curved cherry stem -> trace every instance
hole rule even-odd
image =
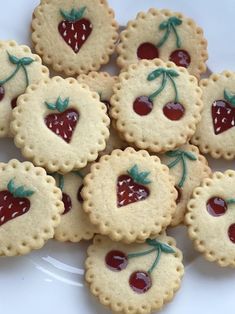
[[[59,180],[58,186],[61,190],[62,192],[64,188],[64,176],[60,174],[56,174],[58,175],[58,182]]]
[[[167,29],[165,33],[162,38],[157,45],[157,48],[159,48],[165,43],[168,38],[170,34],[171,28],[170,24],[168,24],[167,27]]]
[[[182,172],[182,176],[180,181],[178,185],[179,188],[182,188],[186,179],[187,173],[187,164],[185,159],[185,155],[183,154],[181,159],[183,171]]]
[[[160,260],[162,252],[161,247],[159,246],[156,251],[157,251],[157,255],[155,260],[151,267],[147,272],[149,274],[151,274],[155,268],[158,264]]]
[[[137,257],[144,256],[153,252],[156,251],[156,248],[155,248],[141,252],[135,253],[131,253],[127,255],[128,258],[132,258]]]
[[[175,93],[175,103],[178,103],[178,91],[174,80],[171,75],[168,74],[168,77],[172,83]]]
[[[165,71],[163,74],[163,76],[161,85],[159,89],[149,96],[149,98],[151,101],[163,91],[166,85],[167,81],[167,76]]]
[[[11,75],[4,80],[1,80],[0,82],[1,87],[2,86],[9,81],[17,74],[21,67],[20,63],[19,65],[18,63],[17,66]]]
[[[227,199],[226,202],[228,204],[235,204],[235,198],[230,198],[232,199]]]
[[[84,175],[79,171],[74,171],[73,173],[80,177],[82,179],[84,179]]]
[[[176,38],[176,44],[177,48],[180,48],[181,46],[181,41],[174,25],[175,24],[171,24],[171,26]]]
[[[30,85],[29,84],[29,79],[27,71],[25,65],[22,64],[22,68],[24,72],[26,81],[26,86]]]
[[[176,38],[176,47],[179,48],[181,47],[181,41],[176,29],[176,27],[182,24],[182,20],[174,16],[172,17],[170,17],[167,21],[163,21],[159,26],[160,31],[161,30],[165,30],[165,33],[156,46],[158,48],[159,48],[164,45],[164,44],[167,40],[172,30]]]

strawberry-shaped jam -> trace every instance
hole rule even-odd
[[[140,96],[136,98],[133,104],[133,109],[138,115],[143,116],[147,115],[151,112],[153,107],[153,103],[148,96]]]
[[[120,271],[126,268],[128,263],[128,259],[126,254],[120,251],[116,250],[111,250],[113,251],[108,252],[107,256],[106,254],[105,260],[106,266],[110,269],[114,271]]]
[[[147,178],[150,173],[151,172],[139,172],[138,169],[137,165],[135,165],[128,171],[126,172],[129,174],[124,174],[119,176],[117,180],[117,206],[120,207],[125,206],[132,203],[144,200],[149,196],[150,192],[148,188],[144,185],[146,185],[152,182]]]
[[[58,113],[54,113],[50,114],[45,117],[45,123],[49,129],[53,132],[58,136],[62,138],[65,142],[70,143],[74,131],[78,122],[79,118],[79,113],[74,109],[67,109],[67,108],[69,104],[69,100],[68,98],[63,101],[59,96],[55,104],[53,104],[45,103],[48,109],[52,110],[56,110],[60,112]]]
[[[230,226],[228,230],[228,234],[229,238],[231,241],[231,242],[235,243],[235,224],[234,224],[230,225]]]
[[[62,193],[62,200],[64,204],[64,209],[65,207],[63,214],[63,215],[69,212],[72,208],[72,203],[71,199],[69,195],[65,193]]]
[[[177,66],[181,66],[187,68],[188,68],[191,62],[191,58],[187,51],[179,49],[172,52],[169,58],[170,61],[174,62]]]
[[[77,194],[77,198],[80,203],[83,203],[83,199],[81,195],[81,192],[84,186],[83,183],[79,188]]]
[[[87,19],[83,17],[86,9],[86,7],[83,7],[77,10],[73,8],[70,12],[66,12],[62,10],[59,11],[64,19],[64,20],[60,22],[58,26],[58,30],[60,34],[66,43],[72,48],[75,53],[78,53],[82,46],[86,41],[90,35],[92,31],[92,26],[91,22]]]
[[[159,57],[159,52],[157,47],[151,43],[147,42],[145,42],[140,45],[137,50],[137,55],[138,59],[146,59],[151,60]]]
[[[1,102],[4,98],[5,94],[5,90],[3,86],[0,86],[0,100]]]
[[[137,271],[133,273],[132,273],[129,279],[129,284],[132,289],[137,293],[144,293],[148,291],[151,287],[152,286],[152,282],[151,278],[149,274],[143,271]]]
[[[172,102],[168,102],[163,108],[163,112],[165,116],[169,119],[174,121],[179,120],[183,117],[185,110],[185,108],[180,103]]]
[[[30,200],[26,197],[29,197],[35,192],[31,190],[26,190],[23,186],[15,187],[14,181],[10,180],[7,186],[7,190],[1,191],[0,194],[0,226],[15,218],[20,216],[28,212],[30,208]]]
[[[211,197],[207,202],[206,207],[209,214],[215,217],[217,217],[225,214],[227,210],[227,204],[225,200],[219,197]]]

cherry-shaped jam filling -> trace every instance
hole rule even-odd
[[[18,96],[14,98],[11,100],[11,108],[13,109],[17,106],[17,102]]]
[[[147,272],[141,271],[137,271],[133,273],[132,273],[129,279],[129,284],[133,291],[134,291],[140,294],[147,292],[151,287],[152,285],[151,277],[150,276]]]
[[[105,261],[108,268],[114,271],[120,271],[126,268],[126,267],[128,263],[128,258],[126,254],[120,251],[116,250],[113,250],[106,254]]]
[[[227,204],[225,200],[219,197],[211,197],[207,202],[206,208],[207,208],[208,213],[213,216],[216,217],[223,215],[227,210]]]
[[[176,189],[178,194],[177,195],[176,204],[177,204],[181,201],[182,193],[182,189],[180,187],[176,186],[175,185],[175,189]]]
[[[153,107],[153,103],[149,98],[148,96],[138,96],[140,97],[136,98],[133,104],[133,109],[138,115],[143,116],[147,115],[151,112]]]
[[[72,208],[72,203],[71,199],[69,195],[65,193],[63,193],[62,196],[62,200],[64,204],[64,209],[65,207],[63,214],[63,215],[69,212]]]
[[[3,86],[0,86],[0,101],[2,101],[5,95],[5,90]]]
[[[83,203],[83,199],[81,195],[81,192],[84,186],[83,183],[79,188],[77,194],[77,198],[80,203]]]
[[[140,45],[137,50],[137,57],[140,59],[146,59],[151,60],[159,57],[159,52],[157,47],[151,43],[147,42],[145,42]]]
[[[229,227],[228,232],[229,239],[231,240],[231,242],[235,243],[235,224],[233,224]]]
[[[187,51],[178,49],[172,52],[169,58],[170,61],[174,62],[177,66],[181,66],[187,68],[188,68],[191,62],[191,58]]]
[[[172,102],[168,102],[163,108],[163,112],[165,116],[169,119],[174,121],[179,120],[182,118],[185,112],[185,108],[180,103]]]

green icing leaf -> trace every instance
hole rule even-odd
[[[158,242],[158,244],[163,252],[166,253],[175,253],[175,252],[172,247],[164,243],[160,242]]]
[[[9,192],[13,194],[15,189],[15,187],[13,179],[11,179],[8,184],[7,187],[7,188],[9,191]]]
[[[64,112],[65,110],[68,106],[69,102],[69,98],[67,98],[63,101],[60,96],[57,100],[56,105],[56,109],[60,112]]]
[[[75,22],[81,19],[82,18],[83,18],[85,10],[86,10],[86,7],[83,7],[77,10],[74,8],[70,10],[72,11],[68,12],[64,11],[65,10],[60,9],[60,13],[65,20],[71,22]]]
[[[164,21],[159,25],[159,29],[162,30],[166,29],[168,26],[168,21]]]
[[[19,198],[28,197],[35,193],[34,192],[33,190],[27,190],[23,187],[25,186],[20,186],[16,188],[14,182],[14,181],[15,180],[11,179],[8,184],[7,187],[10,193],[12,193],[14,197],[21,197]]]
[[[20,63],[24,65],[29,65],[33,62],[35,61],[33,59],[28,57],[23,57],[25,58],[20,59]]]
[[[231,93],[227,92],[229,91],[224,90],[224,96],[225,100],[226,100],[233,106],[235,106],[235,95]]]
[[[128,171],[127,171],[128,173],[132,178],[135,182],[142,184],[148,184],[152,182],[146,177],[151,173],[149,172],[139,172],[138,167],[139,166],[135,165]]]
[[[45,102],[45,106],[46,105],[48,109],[53,110],[57,109],[56,108],[56,104],[49,103]]]
[[[165,70],[161,68],[159,68],[155,70],[150,73],[147,78],[148,81],[151,81],[155,79],[161,75]]]
[[[170,24],[171,22],[174,26],[178,26],[182,24],[182,20],[181,20],[178,18],[174,16],[174,17],[169,18],[168,22],[169,21]]]
[[[167,74],[173,77],[178,77],[179,76],[178,72],[177,72],[174,70],[167,70]]]
[[[81,8],[75,13],[75,16],[76,20],[80,20],[84,15],[86,8],[85,6]]]
[[[23,186],[19,186],[21,187],[16,188],[13,194],[15,197],[23,197],[24,195],[24,187]]]
[[[197,158],[194,154],[190,152],[185,151],[183,152],[185,156],[189,159],[194,161],[198,159]]]
[[[139,166],[135,165],[129,170],[131,171],[127,171],[130,176],[134,179],[138,176],[138,167]]]
[[[179,150],[174,150],[176,151],[169,151],[165,153],[166,156],[171,157],[176,157],[180,155],[180,154]]]
[[[19,64],[20,63],[20,59],[15,56],[12,55],[8,53],[9,59],[12,64]]]
[[[24,196],[27,197],[28,197],[34,194],[35,192],[31,190],[28,190],[24,191]]]

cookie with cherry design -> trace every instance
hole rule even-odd
[[[6,137],[11,135],[9,129],[12,116],[12,110],[17,104],[17,97],[24,93],[29,84],[36,83],[42,79],[50,77],[48,69],[44,66],[42,64],[41,58],[37,55],[32,53],[29,47],[23,45],[19,45],[14,41],[0,41],[0,137]]]
[[[215,172],[211,178],[204,179],[200,186],[196,188],[193,192],[191,199],[188,204],[188,213],[186,214],[185,221],[188,227],[188,233],[193,242],[196,249],[203,254],[207,261],[216,262],[223,267],[228,266],[235,267],[235,217],[234,213],[235,207],[234,187],[235,181],[235,171],[229,170],[223,173],[219,172]]]
[[[97,92],[100,96],[101,101],[106,104],[108,112],[110,108],[110,100],[113,93],[113,87],[117,80],[117,76],[111,76],[105,72],[95,72],[93,71],[86,75],[84,73],[77,78],[79,83],[83,83],[88,85],[91,90]],[[104,151],[100,152],[99,156],[100,155],[110,154],[114,149],[123,149],[128,146],[125,141],[121,139],[112,123],[110,126],[110,136],[107,142],[106,147]]]
[[[176,202],[177,205],[176,210],[171,223],[171,226],[175,226],[183,222],[188,202],[194,189],[200,184],[203,179],[211,176],[211,170],[205,157],[199,153],[197,146],[186,144],[172,151],[167,152],[163,155],[159,156],[162,162],[168,166],[170,170],[170,174],[175,178],[175,188],[177,189],[178,195]]]
[[[161,164],[159,158],[155,156],[150,156],[147,151],[136,151],[130,147],[123,150],[114,150],[111,155],[102,156],[99,161],[91,166],[91,172],[84,178],[84,187],[82,191],[83,203],[83,208],[88,215],[92,223],[97,226],[99,233],[107,235],[113,240],[126,242],[143,241],[148,237],[158,235],[170,222],[176,206],[175,201],[177,193],[174,187],[174,182],[167,167]]]
[[[43,168],[35,167],[31,162],[20,162],[16,160],[12,160],[7,163],[0,163],[0,174],[1,178],[0,187],[0,256],[13,256],[27,254],[32,250],[41,248],[47,240],[53,238],[55,229],[60,222],[60,218],[64,208],[61,191],[56,187],[55,180],[50,176],[48,176]]]
[[[54,78],[41,81],[39,84],[29,86],[25,94],[18,98],[18,106],[13,111],[13,120],[11,125],[11,129],[14,136],[15,144],[20,148],[24,156],[33,161],[36,165],[45,167],[50,172],[55,172],[66,173],[85,167],[88,162],[96,160],[100,151],[104,150],[109,133],[109,119],[106,113],[106,106],[100,102],[98,94],[90,91],[87,85],[79,84],[74,78],[63,79],[59,76]]]
[[[82,73],[87,73],[92,70],[98,70],[104,64],[108,63],[110,55],[114,52],[116,42],[118,39],[118,26],[114,18],[114,11],[110,9],[106,0],[98,0],[94,2],[93,0],[62,0],[58,2],[58,0],[41,0],[40,4],[34,11],[32,23],[32,39],[36,52],[42,56],[44,62],[51,65],[54,70],[58,72],[63,72],[69,76]]]
[[[138,14],[135,20],[129,21],[125,30],[121,32],[120,38],[120,42],[117,48],[118,56],[117,62],[120,67],[124,68],[131,64],[135,63],[139,60],[146,59],[151,60],[157,58],[159,58],[166,62],[171,61],[177,65],[187,68],[189,73],[199,78],[202,73],[206,71],[206,65],[205,63],[208,57],[207,48],[207,42],[203,35],[203,31],[193,20],[186,17],[183,14],[174,12],[167,10],[159,10],[151,8],[147,13],[141,12]]]
[[[202,118],[192,139],[192,143],[198,146],[201,152],[205,154],[209,153],[214,158],[223,158],[229,160],[234,159],[235,155],[235,149],[234,145],[235,135],[235,80],[235,72],[225,71],[219,74],[213,74],[207,79],[201,80],[199,84],[203,92],[202,97],[203,103],[204,105],[202,113]]]
[[[154,239],[147,239],[145,243],[141,244],[132,244],[130,245],[114,242],[103,236],[98,235],[94,239],[93,245],[88,248],[88,256],[85,263],[86,271],[85,277],[90,289],[91,293],[97,297],[102,304],[109,307],[113,312],[126,314],[137,313],[148,314],[161,309],[165,303],[169,302],[179,288],[184,271],[184,267],[182,263],[182,254],[180,250],[176,248],[176,244],[174,239],[163,234]]]
[[[87,240],[91,239],[96,231],[95,227],[90,221],[88,217],[85,213],[82,208],[83,200],[81,195],[81,191],[83,187],[83,181],[84,175],[88,173],[89,169],[89,165],[86,168],[76,172],[72,172],[65,175],[58,174],[53,174],[54,178],[56,179],[57,185],[62,191],[62,200],[64,204],[64,211],[61,217],[61,221],[59,225],[55,230],[55,239],[63,242],[68,241],[74,242],[78,242],[82,240]]]
[[[143,60],[136,64],[130,65],[125,71],[120,74],[118,82],[114,86],[114,94],[111,99],[111,108],[110,113],[115,122],[115,126],[127,142],[141,149],[146,149],[152,152],[164,152],[175,148],[186,143],[189,138],[195,133],[196,126],[200,119],[200,113],[202,109],[201,90],[198,86],[196,78],[190,75],[186,69],[182,67],[177,67],[174,63],[170,62],[165,63],[159,59],[153,60]]]

